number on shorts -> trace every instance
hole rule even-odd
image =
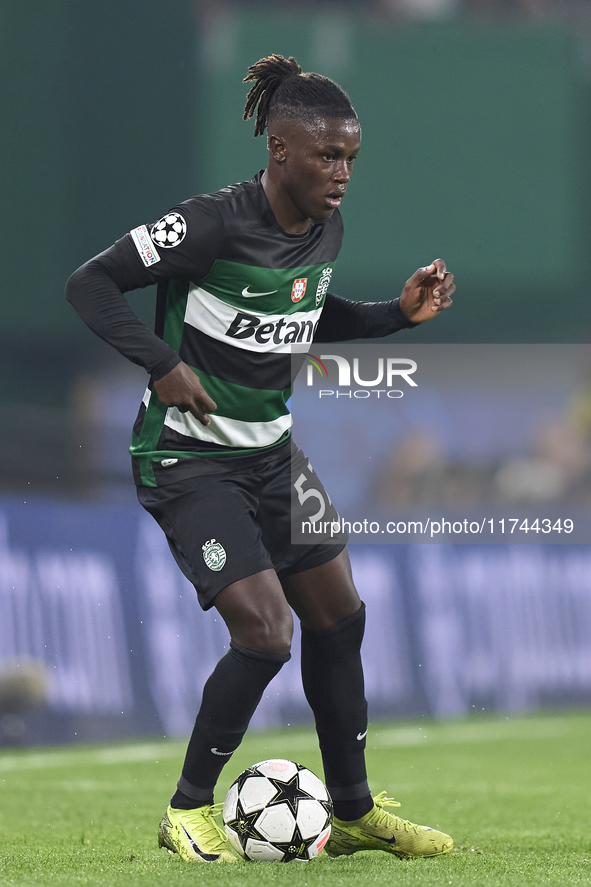
[[[326,505],[322,493],[314,487],[304,490],[303,487],[307,480],[305,474],[301,473],[295,482],[294,487],[297,493],[300,505],[304,505],[305,502],[310,499],[316,499],[319,504],[319,509],[316,514],[309,516],[310,523],[313,523],[322,518],[326,510]],[[308,468],[311,472],[313,467],[308,462]]]

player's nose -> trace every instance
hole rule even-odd
[[[334,181],[340,183],[347,184],[351,177],[351,170],[349,165],[346,160],[342,160],[344,161],[338,163],[337,167],[333,176]]]

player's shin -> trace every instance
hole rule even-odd
[[[306,697],[313,711],[323,760],[325,780],[334,803],[335,816],[343,820],[357,819],[369,811],[373,805],[367,780],[365,753],[367,726],[367,705],[364,692],[364,682],[360,651],[365,627],[365,607],[363,603],[357,612],[341,621],[331,629],[319,631],[302,630],[301,661],[303,685]]]
[[[171,807],[188,809],[212,803],[215,784],[224,766],[238,747],[266,687],[290,656],[281,654],[248,650],[232,640],[228,653],[221,659],[205,684],[201,705],[189,743],[178,788],[171,801]]]

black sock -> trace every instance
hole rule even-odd
[[[213,789],[208,797],[198,800],[191,798],[184,794],[178,787],[170,802],[170,806],[175,809],[182,809],[187,810],[194,809],[198,806],[212,805],[214,800]]]
[[[366,797],[356,800],[333,800],[335,817],[343,821],[350,821],[359,819],[371,810],[374,805],[373,799],[369,793]]]
[[[326,783],[334,803],[335,815],[338,819],[350,820],[360,818],[373,807],[367,779],[365,756],[367,725],[367,705],[364,693],[364,682],[360,651],[365,625],[365,607],[363,603],[359,610],[330,629],[319,631],[302,630],[301,659],[304,691],[314,714],[323,762]]]
[[[219,662],[204,686],[202,701],[193,732],[189,742],[178,789],[171,801],[171,806],[183,809],[212,803],[214,787],[221,771],[239,745],[265,689],[290,656],[281,654],[249,650],[232,641],[228,652]]]

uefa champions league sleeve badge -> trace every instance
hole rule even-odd
[[[177,246],[182,242],[186,235],[187,231],[187,225],[185,219],[177,212],[171,212],[154,224],[151,231],[151,237],[153,242],[159,247],[169,249]]]
[[[211,539],[202,546],[203,556],[206,566],[211,570],[217,572],[223,569],[227,559],[226,551],[222,545],[214,539]]]

